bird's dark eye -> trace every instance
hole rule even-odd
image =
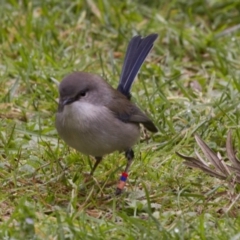
[[[78,98],[85,97],[87,93],[87,90],[83,90],[79,92],[77,96]]]
[[[80,96],[83,97],[86,95],[86,91],[82,91],[81,93],[80,91]]]

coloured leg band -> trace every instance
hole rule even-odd
[[[123,172],[120,178],[120,180],[117,187],[118,189],[123,190],[124,187],[126,183],[128,175],[128,173],[124,172]]]

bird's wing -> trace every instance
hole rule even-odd
[[[119,120],[120,120],[127,123],[127,122],[132,123],[143,124],[146,129],[152,132],[156,132],[158,131],[156,127],[153,123],[137,106],[131,102],[124,96],[120,93],[116,94],[112,102],[107,106]]]

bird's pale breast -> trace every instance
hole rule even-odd
[[[126,123],[116,118],[110,110],[104,106],[97,106],[90,103],[77,101],[69,105],[64,106],[64,110],[62,112],[58,112],[56,116],[56,127],[59,134],[66,143],[70,146],[83,153],[83,154],[95,156],[101,156],[116,151],[123,151],[130,148],[139,140],[140,132],[138,124]]]

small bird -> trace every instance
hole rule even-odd
[[[56,114],[56,128],[60,136],[69,146],[86,155],[90,155],[95,157],[96,161],[90,173],[92,175],[101,161],[104,155],[117,151],[124,152],[127,159],[127,164],[125,170],[122,174],[116,190],[116,195],[121,194],[127,179],[129,169],[134,157],[133,146],[138,140],[140,136],[140,124],[142,124],[145,128],[151,132],[158,132],[157,128],[153,123],[135,104],[130,101],[131,97],[130,90],[133,82],[140,68],[153,46],[154,41],[158,38],[158,34],[151,34],[146,37],[136,36],[132,38],[128,46],[119,83],[117,89],[115,89],[98,75],[84,72],[75,72],[65,77],[61,82],[59,86],[59,91],[60,97],[59,99],[58,110]]]

